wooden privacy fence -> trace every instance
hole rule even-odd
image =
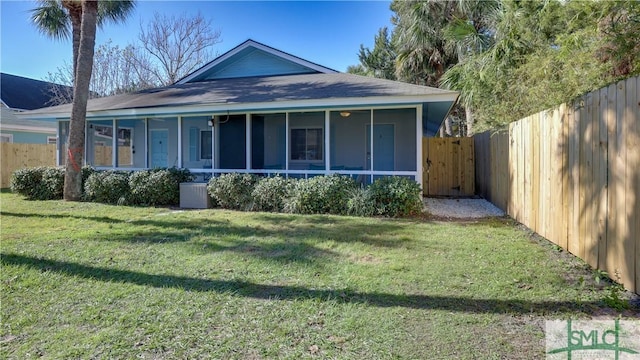
[[[94,156],[93,160],[95,164],[101,164],[101,166],[112,166],[113,152],[113,146],[104,146],[96,145],[94,148]],[[118,146],[118,166],[133,166],[131,148],[127,146]]]
[[[11,174],[16,170],[27,167],[52,166],[56,165],[56,144],[29,144],[7,143],[0,143],[1,158],[0,171],[0,188],[5,188],[10,186],[10,182]]]
[[[508,132],[479,134],[474,137],[475,143],[477,191],[517,220],[541,235],[584,260],[592,267],[607,271],[610,277],[636,293],[640,293],[640,77],[635,77],[584,95],[572,104],[564,104],[555,109],[538,113],[510,124]]]
[[[475,194],[474,157],[474,143],[473,138],[423,138],[422,148],[423,154],[423,194],[426,196],[470,196]]]

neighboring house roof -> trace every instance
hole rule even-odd
[[[87,108],[87,118],[106,118],[118,116],[146,116],[202,114],[222,113],[232,111],[284,110],[314,108],[383,106],[410,104],[423,104],[423,122],[425,134],[431,134],[435,132],[458,96],[457,92],[393,81],[338,72],[253,41],[248,40],[171,86],[140,91],[135,93],[119,95],[89,100]],[[68,104],[26,112],[24,116],[35,119],[64,119],[70,116],[72,105]]]
[[[68,90],[70,87],[43,81],[23,77],[4,73],[0,73],[0,97],[3,103],[8,107],[15,110],[31,110],[51,106],[51,101],[54,95],[51,89],[55,86],[62,87]]]
[[[55,135],[56,133],[57,123],[50,121],[44,121],[32,120],[18,119],[15,111],[4,107],[0,108],[0,131],[9,131],[32,132],[43,133]]]

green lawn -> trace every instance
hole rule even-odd
[[[184,211],[162,208],[133,208],[84,203],[26,201],[6,192],[0,194],[2,243],[0,358],[22,359],[31,357],[60,358],[321,358],[366,359],[397,358],[526,359],[544,356],[544,320],[596,316],[635,316],[640,309],[632,308],[620,313],[604,305],[611,289],[595,285],[593,274],[580,262],[503,219],[468,222],[448,222],[231,212],[218,210]]]

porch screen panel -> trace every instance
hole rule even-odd
[[[216,116],[217,120],[216,130],[217,136],[216,146],[217,152],[216,164],[220,164],[216,168],[225,169],[246,169],[246,115],[243,114],[239,115],[228,115]]]
[[[147,133],[148,139],[148,147],[147,151],[148,155],[148,166],[151,168],[165,168],[178,166],[178,121],[177,117],[168,117],[166,118],[150,118],[148,121],[148,129]]]
[[[374,110],[373,117],[373,167],[374,171],[416,171],[416,166],[417,153],[416,142],[416,109],[383,109],[381,110]]]
[[[331,148],[330,155],[331,170],[344,171],[360,171],[369,169],[369,163],[370,155],[367,146],[370,140],[370,132],[367,131],[367,126],[370,125],[371,115],[370,110],[359,110],[355,111],[332,111],[330,117],[330,144]]]
[[[289,159],[289,168],[293,170],[325,170],[325,165],[324,158],[325,154],[324,147],[324,138],[325,134],[324,123],[324,112],[310,112],[306,113],[289,113],[289,134],[290,138]]]
[[[145,124],[143,119],[124,119],[116,121],[118,146],[116,150],[117,154],[116,162],[117,162],[116,166],[120,168],[145,168],[144,145]]]
[[[61,121],[58,125],[58,145],[57,147],[59,152],[58,157],[59,155],[58,163],[62,166],[66,165],[67,154],[68,148],[69,126],[69,121]]]
[[[111,167],[115,165],[113,160],[113,138],[114,136],[113,121],[109,120],[103,121],[93,121],[87,122],[87,163],[95,167]]]
[[[212,128],[209,123],[211,116],[199,116],[195,117],[182,117],[182,163],[184,168],[199,169],[208,169],[212,168]]]
[[[280,170],[284,170],[286,166],[286,114],[276,114],[252,115],[251,124],[252,124],[251,135],[252,162],[251,169]]]

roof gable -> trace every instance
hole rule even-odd
[[[308,61],[251,40],[247,41],[217,58],[208,64],[177,82],[179,84],[203,81],[235,78],[303,74],[332,73],[338,73],[336,71]]]
[[[55,92],[51,90],[56,86],[70,89],[69,87],[52,83],[23,77],[4,73],[0,73],[0,97],[3,103],[9,108],[20,110],[31,110],[51,106],[51,101],[55,96]]]

